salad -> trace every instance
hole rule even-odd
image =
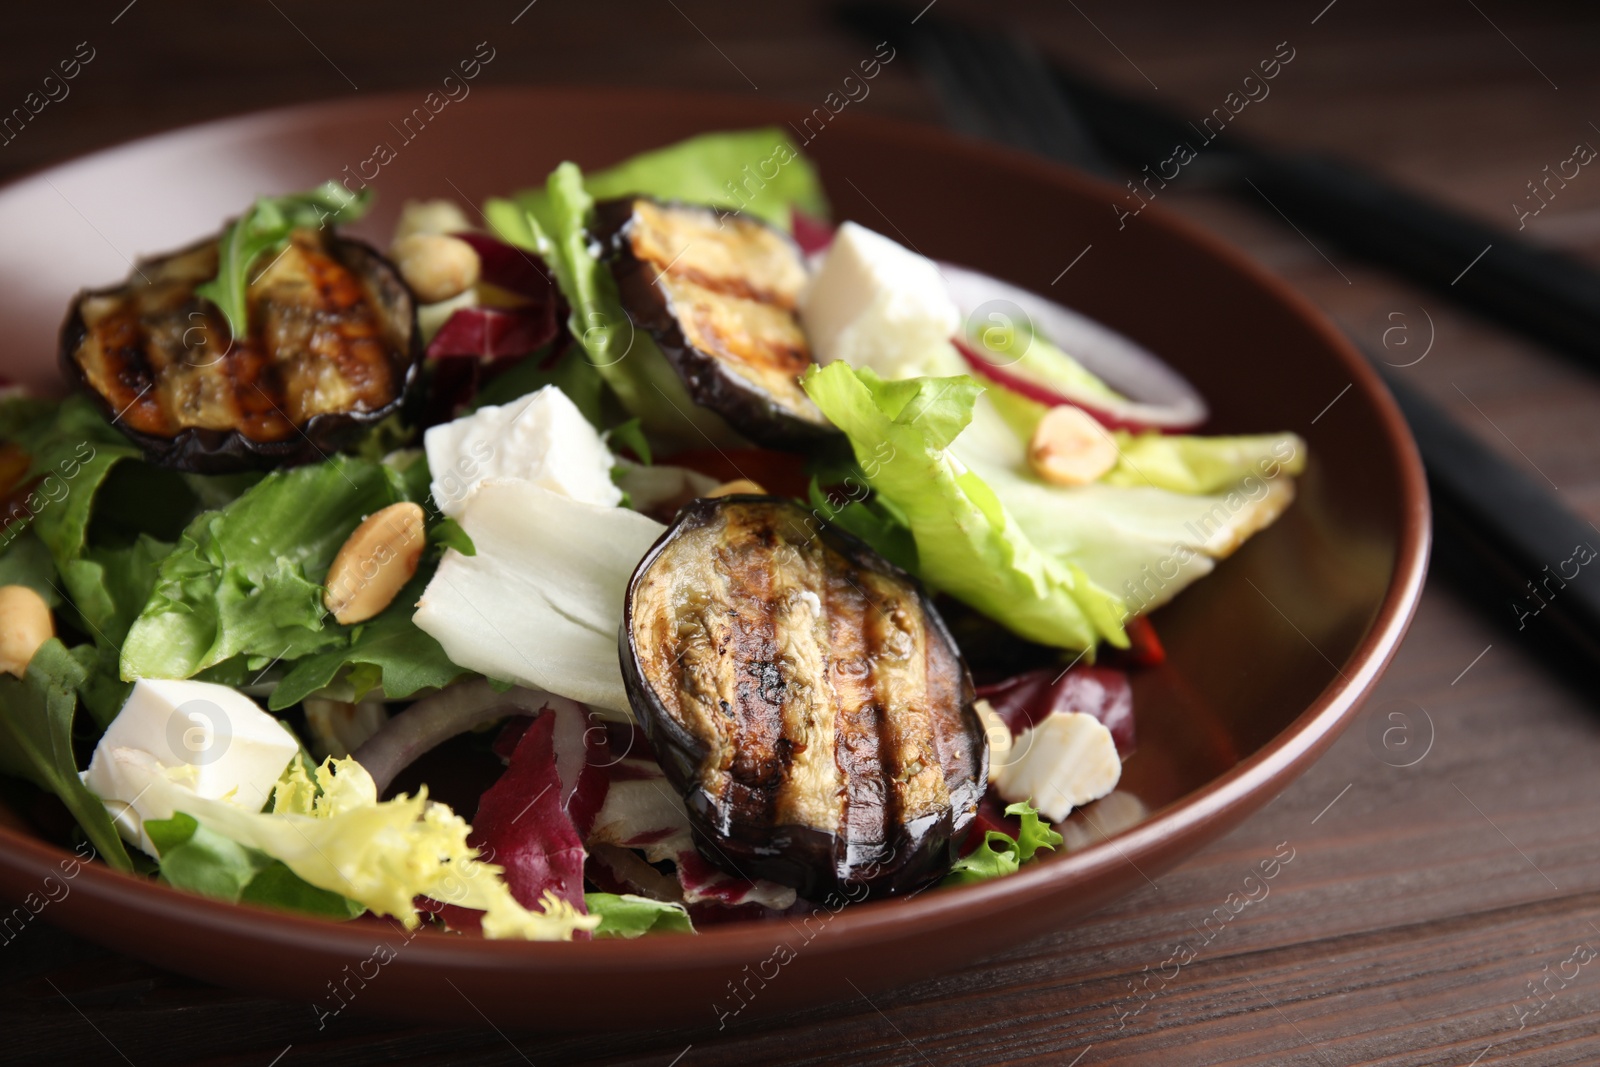
[[[1295,435],[1197,436],[1205,403],[1152,356],[1068,310],[847,220],[834,226],[814,167],[778,129],[700,135],[591,174],[565,162],[541,185],[481,204],[408,202],[386,251],[346,234],[373,199],[359,181],[258,200],[211,238],[140,263],[124,281],[77,296],[61,332],[62,397],[0,396],[0,769],[7,794],[49,836],[87,846],[107,865],[205,896],[346,921],[369,915],[481,937],[543,940],[687,933],[717,921],[773,919],[839,896],[849,901],[983,881],[1086,842],[1070,813],[1095,803],[1112,830],[1144,814],[1117,782],[1136,739],[1129,673],[1158,667],[1164,655],[1148,615],[1289,507],[1306,448]]]

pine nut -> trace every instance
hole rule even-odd
[[[1119,459],[1119,451],[1114,438],[1092,415],[1080,408],[1070,405],[1060,405],[1050,409],[1037,424],[1028,448],[1028,464],[1040,478],[1055,485],[1078,486],[1095,481],[1114,467]]]
[[[749,479],[740,478],[724,483],[705,494],[707,498],[717,498],[735,495],[767,495],[767,490],[757,483]]]
[[[327,575],[324,604],[338,622],[348,624],[366,621],[384,610],[416,572],[426,543],[423,509],[415,503],[403,502],[391,505],[367,517],[340,548]]]
[[[27,666],[39,648],[55,634],[53,619],[49,607],[40,595],[29,587],[18,585],[0,586],[0,669],[20,678],[26,673]]]
[[[401,274],[420,302],[430,304],[450,299],[461,294],[477,282],[481,271],[481,260],[472,246],[456,237],[440,234],[418,233],[400,239],[391,247],[391,256]]]

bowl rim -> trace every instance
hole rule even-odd
[[[1399,521],[1393,568],[1386,591],[1361,641],[1313,702],[1260,748],[1202,786],[1158,809],[1132,829],[1002,878],[930,893],[841,906],[813,953],[831,955],[895,940],[910,923],[926,929],[991,902],[1006,908],[1027,904],[1128,863],[1149,881],[1139,860],[1155,868],[1168,843],[1185,839],[1212,840],[1262,806],[1338,738],[1392,659],[1420,601],[1431,537],[1431,515],[1423,465],[1404,418],[1378,373],[1315,304],[1246,253],[1160,204],[1150,204],[1148,222],[1227,265],[1287,309],[1320,338],[1380,420],[1384,448],[1396,461]],[[216,932],[275,942],[279,947],[359,957],[372,952],[372,922],[340,923],[203,897],[97,863],[84,863],[74,877],[74,890],[119,910],[130,920],[178,923],[196,933]],[[490,941],[420,928],[409,935],[407,956],[421,966],[445,965],[499,971],[614,972],[621,964],[646,973],[678,970],[687,962],[677,939],[664,937],[566,942]],[[99,163],[121,152],[173,146],[195,139],[336,120],[345,112],[367,113],[410,101],[416,91],[401,90],[349,100],[317,101],[242,113],[145,134],[22,171],[0,185],[0,202],[43,175]],[[476,90],[506,104],[629,104],[643,99],[762,125],[809,113],[797,102],[674,89],[525,85],[482,87]],[[854,112],[833,117],[857,129],[922,150],[985,155],[1009,169],[1082,195],[1117,195],[1115,186],[1029,154],[918,122]],[[761,958],[772,949],[772,926],[758,921],[708,926],[695,934],[693,965],[701,968]],[[12,884],[41,881],[77,857],[65,850],[0,822],[0,869],[9,869]]]

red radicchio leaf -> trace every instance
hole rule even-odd
[[[456,310],[430,341],[426,353],[430,359],[472,357],[490,360],[526,356],[552,341],[557,333],[556,310],[553,301],[512,308],[469,307]]]
[[[1119,755],[1125,759],[1135,750],[1135,728],[1131,687],[1123,671],[1101,666],[1078,666],[1063,672],[1047,669],[1027,672],[993,685],[978,687],[977,696],[986,699],[1015,736],[1034,725],[1053,712],[1089,714],[1105,725],[1112,735]]]
[[[472,246],[480,258],[482,282],[526,298],[527,303],[511,308],[476,307],[457,310],[431,340],[426,354],[431,358],[470,356],[491,359],[526,355],[549,343],[556,336],[559,295],[546,268],[536,255],[483,234],[466,232],[453,235]]]
[[[794,239],[805,255],[810,255],[823,251],[832,243],[837,228],[825,220],[807,215],[798,211],[791,211],[792,226]]]
[[[605,800],[608,782],[604,769],[608,753],[605,729],[589,725],[586,709],[571,701],[553,697],[536,718],[520,717],[507,726],[496,746],[498,752],[508,748],[499,742],[511,740],[508,768],[481,798],[469,841],[486,861],[501,866],[512,896],[526,907],[537,909],[547,889],[584,912],[584,837]],[[453,929],[480,929],[481,914],[451,904],[433,908]]]
[[[554,304],[555,288],[548,269],[537,255],[487,235],[468,231],[452,235],[472,246],[478,254],[481,266],[480,279],[491,285],[536,300]]]

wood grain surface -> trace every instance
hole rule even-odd
[[[1587,1064],[1600,1062],[1600,966],[1585,964],[1600,946],[1600,723],[1594,678],[1557,679],[1500,619],[1467,606],[1435,575],[1408,640],[1361,718],[1319,764],[1227,839],[1088,920],[1017,951],[868,1000],[841,974],[838,1004],[798,1015],[715,1026],[708,1016],[671,1031],[630,1032],[624,1003],[608,1032],[555,1037],[482,1029],[443,1031],[338,1016],[319,1027],[313,1008],[219,991],[110,954],[37,923],[0,950],[0,1061],[24,1063],[532,1063],[953,1065],[958,1064]],[[92,3],[11,5],[0,41],[0,111],[8,111],[84,41],[95,51],[64,99],[52,103],[0,151],[0,176],[162,129],[262,107],[431,84],[462,51],[487,38],[498,51],[487,82],[667,85],[821,102],[863,51],[822,6],[700,0],[327,3],[257,0],[229,3],[97,0]],[[1293,3],[938,3],[942,11],[1015,21],[1049,52],[1105,80],[1200,113],[1211,109],[1284,40],[1297,57],[1234,125],[1241,133],[1350,157],[1488,220],[1514,229],[1527,186],[1585,142],[1600,145],[1599,11],[1584,3],[1297,1]],[[1265,206],[1176,182],[1161,202],[1227,237],[1298,286],[1352,333],[1388,350],[1414,382],[1589,519],[1600,523],[1600,378],[1300,233]],[[1533,238],[1600,259],[1600,171],[1583,171],[1526,225]],[[936,122],[934,102],[908,64],[892,64],[859,107],[881,114]],[[1366,728],[1395,710],[1409,714],[1417,763],[1391,767]],[[1289,855],[1265,898],[1208,923],[1260,861]]]

